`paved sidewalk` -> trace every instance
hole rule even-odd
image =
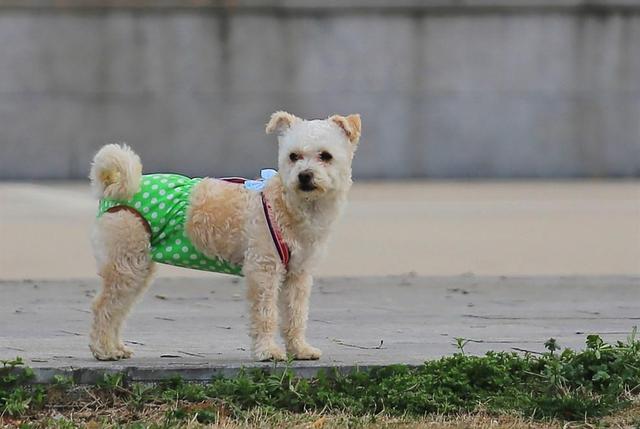
[[[421,275],[458,275],[466,272],[481,275],[640,275],[640,181],[634,181],[498,182],[355,182],[345,215],[333,233],[327,256],[318,269],[321,276],[371,276],[415,272]],[[95,269],[88,238],[90,227],[95,215],[96,201],[90,197],[87,183],[40,183],[0,183],[0,279],[62,279],[95,277]],[[159,276],[214,278],[208,273],[165,266],[160,266]]]
[[[426,359],[454,353],[456,336],[471,340],[465,348],[466,353],[481,354],[488,350],[518,350],[543,351],[543,341],[554,336],[562,347],[581,348],[587,334],[600,333],[609,341],[625,338],[634,325],[640,324],[640,277],[483,277],[467,276],[445,277],[390,276],[373,278],[344,278],[318,279],[313,290],[309,329],[309,341],[325,351],[320,361],[295,363],[295,370],[304,375],[311,375],[319,368],[336,366],[343,369],[398,363],[418,364]],[[59,372],[71,372],[78,382],[96,381],[104,371],[125,371],[132,380],[156,380],[177,373],[188,379],[208,379],[214,374],[234,374],[243,366],[272,366],[254,363],[250,357],[243,283],[236,278],[218,277],[214,279],[158,279],[134,310],[122,337],[137,353],[132,359],[118,362],[99,362],[93,359],[87,347],[91,300],[98,290],[98,281],[0,281],[0,360],[21,356],[36,369],[37,378],[44,382]]]

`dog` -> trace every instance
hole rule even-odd
[[[323,120],[304,120],[286,112],[279,111],[272,114],[266,126],[266,134],[276,134],[278,142],[278,172],[262,181],[246,181],[239,178],[218,179],[214,178],[192,179],[183,176],[167,174],[142,175],[141,159],[126,145],[110,144],[100,149],[93,159],[90,175],[92,191],[101,203],[92,234],[92,245],[103,288],[92,304],[93,320],[90,336],[90,350],[98,360],[118,360],[131,357],[133,351],[123,344],[120,337],[121,327],[132,306],[150,284],[156,262],[166,263],[245,276],[246,280],[253,356],[257,361],[294,359],[313,360],[321,358],[321,352],[305,340],[309,300],[315,268],[323,253],[330,233],[345,204],[352,181],[352,162],[361,134],[361,115],[335,115]],[[286,347],[282,348],[276,341],[280,313],[281,334]]]

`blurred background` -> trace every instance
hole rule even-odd
[[[361,113],[364,133],[353,168],[356,182],[349,211],[340,225],[321,275],[373,275],[415,272],[422,274],[640,274],[640,9],[638,0],[157,0],[0,0],[0,232],[0,278],[92,276],[94,272],[87,236],[95,208],[85,181],[91,156],[104,143],[125,141],[140,154],[147,172],[180,172],[195,176],[254,175],[262,168],[276,165],[276,146],[272,137],[264,135],[264,125],[272,111],[283,109],[305,118],[322,118],[335,113]],[[168,268],[165,273],[191,275],[195,272]]]

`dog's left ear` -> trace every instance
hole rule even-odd
[[[328,118],[335,123],[343,130],[350,142],[354,145],[358,143],[361,133],[361,119],[359,114],[351,114],[346,117],[339,115],[334,115]]]
[[[271,115],[270,119],[266,126],[265,130],[267,134],[277,133],[278,135],[282,135],[285,131],[289,129],[293,124],[299,120],[296,116],[287,112],[283,111],[277,111]]]

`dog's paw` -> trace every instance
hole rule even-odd
[[[287,360],[287,356],[285,351],[280,347],[274,344],[267,347],[260,349],[256,349],[254,352],[254,356],[257,361],[283,361]]]
[[[290,354],[293,355],[294,359],[299,360],[318,360],[322,354],[321,350],[310,345],[306,343],[294,349],[290,350]]]
[[[122,358],[125,359],[130,358],[133,354],[133,350],[121,343],[117,346],[118,351],[122,354]]]
[[[132,350],[121,344],[116,347],[112,349],[104,347],[94,345],[90,345],[89,347],[94,357],[98,360],[108,361],[112,361],[130,358],[133,354]]]

